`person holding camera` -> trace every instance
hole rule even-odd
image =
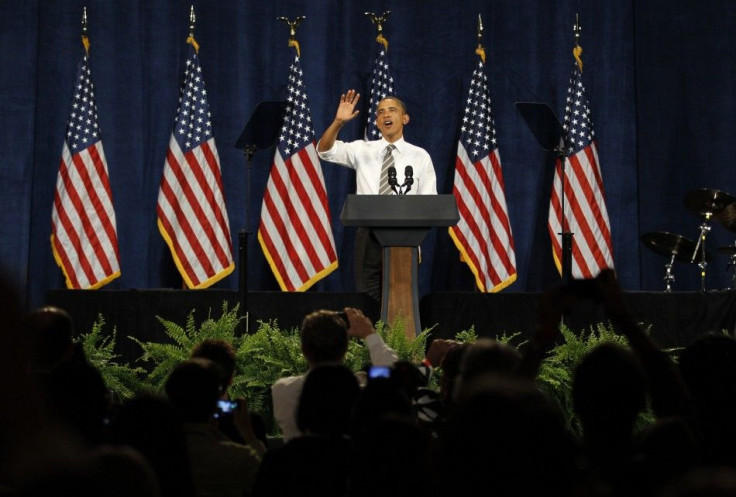
[[[202,358],[194,358],[183,361],[170,374],[165,384],[165,391],[168,398],[180,414],[183,421],[193,480],[198,495],[229,497],[240,496],[252,490],[261,462],[261,457],[265,449],[255,437],[250,424],[250,415],[244,399],[239,399],[233,414],[235,424],[243,438],[248,441],[247,445],[234,442],[219,431],[214,423],[214,419],[223,386],[221,381],[222,373],[218,365],[210,360]]]
[[[388,346],[376,332],[370,321],[360,310],[353,308],[345,308],[343,313],[327,310],[322,310],[311,313],[304,318],[300,331],[302,352],[310,369],[326,364],[343,364],[350,336],[364,340],[369,352],[372,364],[378,366],[390,366],[398,360],[396,353]],[[301,435],[296,420],[296,413],[305,379],[305,375],[297,375],[279,379],[271,386],[274,417],[282,433],[284,442]]]

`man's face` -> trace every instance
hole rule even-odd
[[[387,141],[392,142],[397,140],[403,136],[403,126],[409,122],[409,116],[404,112],[401,104],[393,98],[386,98],[379,102],[376,114],[376,124],[379,130]]]

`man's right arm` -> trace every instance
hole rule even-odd
[[[356,117],[360,113],[355,108],[360,98],[360,94],[356,93],[352,88],[346,94],[342,94],[335,118],[328,128],[324,132],[317,145],[317,152],[324,152],[329,151],[334,145],[340,131],[344,124]]]

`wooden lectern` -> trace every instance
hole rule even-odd
[[[393,323],[397,317],[401,316],[405,322],[407,335],[412,338],[421,332],[418,304],[418,247],[432,227],[445,227],[455,225],[459,219],[455,198],[452,194],[433,195],[363,195],[349,194],[341,211],[341,220],[344,226],[358,226],[371,228],[383,249],[381,320],[386,323]]]

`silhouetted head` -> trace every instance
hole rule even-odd
[[[68,312],[60,308],[52,306],[46,306],[35,309],[26,316],[24,323],[25,332],[29,341],[31,357],[31,364],[34,369],[50,370],[60,363],[71,358],[73,351],[73,325],[71,316]]]
[[[230,385],[235,372],[236,362],[236,351],[232,344],[222,339],[205,339],[194,347],[191,353],[191,358],[203,358],[211,360],[219,366],[223,373],[222,382],[223,390],[226,390]]]
[[[320,310],[307,315],[302,322],[301,331],[301,345],[303,354],[310,366],[325,363],[341,363],[347,351],[348,343],[347,324],[338,312],[326,310]]]
[[[350,369],[343,365],[332,364],[315,367],[306,376],[297,411],[297,425],[303,433],[315,435],[344,435],[349,431],[352,410],[360,390],[356,376]]]
[[[736,384],[733,380],[736,376],[736,340],[729,336],[722,334],[706,334],[697,339],[685,348],[679,358],[679,368],[685,382],[699,409],[714,410],[722,411],[734,408],[736,404]]]
[[[179,411],[184,422],[200,423],[208,421],[216,409],[217,401],[223,392],[221,384],[222,372],[217,364],[207,359],[199,358],[184,360],[172,371],[165,384],[165,391],[170,401]]]
[[[467,385],[479,378],[490,376],[497,376],[510,378],[515,376],[521,361],[521,355],[515,347],[497,340],[488,338],[482,338],[477,341],[468,345],[464,352],[460,361],[459,372],[456,382],[455,389],[455,397],[464,395],[463,391]]]
[[[592,430],[606,430],[617,435],[623,431],[630,433],[638,413],[646,407],[646,382],[643,368],[635,356],[627,348],[612,342],[606,342],[597,346],[584,356],[574,372],[572,392],[574,408],[583,425],[584,432]]]

